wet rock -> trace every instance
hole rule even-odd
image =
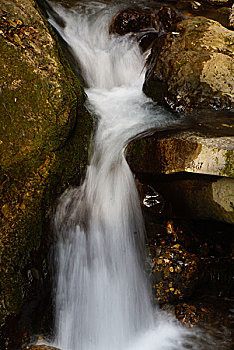
[[[200,175],[198,176],[176,176],[170,177],[158,182],[157,187],[162,194],[171,204],[173,214],[177,217],[195,219],[210,219],[233,224],[234,220],[233,203],[234,179],[209,177]]]
[[[55,347],[44,345],[35,345],[27,348],[30,350],[60,350],[60,349]]]
[[[142,31],[136,35],[139,45],[141,48],[143,52],[145,52],[151,48],[154,41],[159,35],[159,32],[154,29],[147,29]]]
[[[138,140],[134,140],[128,147],[127,152],[127,159],[131,167],[135,172],[157,174],[161,173],[168,174],[184,172],[230,177],[234,177],[234,144],[232,136],[215,137],[202,135],[201,133],[190,131],[185,132],[178,132],[171,136],[165,136],[155,135],[143,138]]]
[[[212,319],[215,313],[211,306],[204,305],[200,303],[200,304],[196,305],[189,303],[182,303],[184,304],[179,304],[175,306],[175,312],[176,318],[180,321],[186,326],[190,327],[191,329],[195,325],[205,321],[210,321],[211,317]]]
[[[110,29],[109,30],[110,34],[115,34],[124,35],[128,33],[134,33],[139,32],[148,28],[154,28],[158,32],[160,29],[157,20],[156,11],[139,9],[129,8],[122,11],[118,14],[113,19],[110,25]]]
[[[172,221],[171,219],[167,221],[165,225],[159,224],[154,222],[154,220],[150,221],[146,220],[146,228],[149,245],[149,248],[150,254],[154,255],[161,251],[161,247],[165,245],[169,245],[177,243],[179,243],[179,238],[181,235],[182,231],[176,228],[175,227],[173,220]],[[157,252],[155,250],[156,248]]]
[[[201,262],[203,267],[204,273],[202,289],[208,294],[209,293],[214,296],[228,298],[233,298],[233,272],[234,264],[232,256],[222,257],[218,257],[210,256],[206,258],[201,258]]]
[[[123,10],[115,16],[110,25],[109,30],[110,34],[115,34],[124,35],[130,33],[135,33],[138,41],[143,51],[147,50],[151,47],[152,43],[157,37],[161,35],[166,31],[171,30],[174,24],[182,20],[182,18],[174,10],[166,6],[164,6],[159,9],[144,9],[136,8],[138,9],[131,8]]]
[[[223,6],[231,4],[231,0],[201,0],[202,3],[208,4],[216,6]]]
[[[232,225],[216,221],[179,219],[168,219],[160,223],[157,217],[151,217],[146,219],[146,228],[147,236],[150,242],[151,250],[154,245],[159,250],[161,246],[165,245],[178,244],[182,245],[187,251],[196,254],[200,259],[204,259],[212,257],[215,259],[223,258],[222,259],[231,258],[233,248],[233,244],[229,244],[232,238],[233,229]]]
[[[192,327],[197,323],[203,318],[204,318],[204,314],[206,311],[206,309],[204,308],[197,308],[196,306],[187,304],[188,303],[182,303],[184,304],[180,304],[175,307],[175,312],[176,318],[180,321],[185,325],[189,327]]]
[[[232,30],[234,30],[234,5],[232,5],[231,12],[229,16],[228,25],[228,27]]]
[[[202,2],[200,1],[184,0],[179,0],[176,5],[179,10],[188,10],[196,12],[198,9],[199,11],[202,6]]]
[[[48,268],[47,253],[51,241],[49,219],[54,201],[69,184],[78,184],[88,158],[88,146],[93,122],[84,107],[84,94],[77,79],[72,72],[60,49],[56,38],[52,35],[52,31],[33,0],[12,1],[2,0],[0,14],[0,41],[1,55],[0,59],[1,111],[0,143],[1,155],[0,184],[0,206],[1,227],[0,244],[1,266],[0,278],[1,282],[0,299],[0,325],[4,327],[1,339],[6,338],[10,349],[20,349],[20,332],[27,334],[34,331],[32,326],[39,323],[35,320],[43,310],[41,298],[48,294]]]
[[[233,163],[234,165],[233,137],[206,137],[194,132],[180,132],[172,136],[166,137],[152,136],[133,141],[128,147],[127,152],[127,160],[132,170],[136,173],[150,174],[154,176],[161,174],[171,174],[186,172],[183,176],[166,178],[157,184],[157,190],[165,198],[166,202],[170,202],[175,209],[176,215],[187,215],[191,218],[207,218],[234,223],[234,217],[233,202],[234,204],[233,189],[234,184]],[[213,177],[203,176],[190,176],[190,174],[194,174],[213,175]]]
[[[194,285],[194,298],[198,295],[208,295],[221,298],[228,298],[232,297],[232,277],[233,265],[232,256],[233,246],[228,243],[232,240],[233,228],[231,225],[223,224],[215,222],[200,222],[176,220],[168,220],[164,225],[160,225],[151,219],[150,222],[146,221],[146,229],[148,240],[147,250],[150,260],[146,263],[146,268],[148,272],[152,277],[154,296],[156,293],[156,300],[160,300],[163,289],[171,291],[170,288],[176,290],[175,285],[177,286],[178,298],[181,286],[180,278],[184,284],[189,276],[185,270],[185,276],[175,274],[176,267],[172,264],[178,265],[179,260],[179,273],[183,272],[183,259],[177,254],[178,250],[184,258],[188,252],[188,257],[191,261],[195,258],[198,274],[195,273],[195,278],[199,276],[195,287]],[[170,295],[163,295],[163,302],[168,299],[170,303],[176,300]],[[176,248],[177,252],[172,251],[171,247]],[[174,275],[169,273],[172,265],[171,271]],[[190,277],[194,279],[193,273]],[[195,319],[198,316],[194,315]]]
[[[164,7],[161,7],[157,14],[159,23],[161,23],[164,31],[170,31],[176,23],[180,22],[183,18],[176,13],[172,8],[166,6],[162,6]]]
[[[137,33],[137,38],[144,52],[150,47],[150,46],[155,38],[156,38],[166,31],[171,30],[174,24],[182,20],[182,19],[174,10],[166,6],[164,6],[159,9],[134,9],[130,8],[122,11],[112,20],[109,30],[111,34],[115,34],[124,35],[128,33]]]
[[[161,303],[174,302],[185,298],[192,295],[201,277],[200,273],[201,273],[199,266],[199,260],[195,254],[188,253],[182,246],[178,244],[163,246],[155,257],[155,246],[152,246],[151,253],[152,251],[151,260],[153,265],[152,268],[151,277],[153,285],[153,298]]]
[[[225,27],[230,29],[228,26],[228,19],[231,12],[231,9],[230,4],[226,5],[223,5],[226,7],[218,6],[214,6],[208,3],[206,3],[201,1],[197,1],[181,0],[176,3],[176,8],[181,12],[184,17],[184,18],[188,18],[196,16],[202,16],[212,20],[214,20],[218,22]]]
[[[209,20],[203,17],[193,17],[178,23],[173,31],[177,33],[175,37],[170,33],[166,34],[155,41],[148,62],[148,68],[143,89],[145,93],[159,103],[165,105],[174,111],[187,113],[197,109],[213,108],[214,109],[232,109],[234,104],[233,77],[232,71],[233,61],[233,47],[234,36],[233,32],[225,28],[215,21]]]
[[[192,7],[196,10],[197,9],[201,6],[207,6],[205,7],[211,6],[216,8],[218,7],[229,6],[233,3],[232,2],[231,0],[201,0],[197,1],[187,0],[179,0],[178,3],[180,8],[187,5],[188,6]]]
[[[154,213],[155,214],[161,214],[165,206],[165,201],[163,197],[159,193],[155,191],[153,187],[148,185],[145,185],[137,181],[137,187],[140,195],[140,199],[143,207],[147,210]]]
[[[172,245],[178,244],[182,246],[189,252],[195,253],[199,253],[199,249],[198,249],[200,242],[194,234],[190,224],[185,223],[180,220],[179,224],[174,220],[170,219],[160,224],[154,215],[154,217],[150,216],[152,217],[147,217],[145,221],[146,225],[147,241],[147,250],[150,256],[157,257],[159,256],[163,248]]]
[[[189,4],[191,4],[191,8],[196,11],[197,10],[199,10],[201,5],[201,3],[196,1],[193,1]]]
[[[199,297],[190,301],[190,302],[176,304],[175,308],[174,313],[177,319],[187,326],[190,327],[197,325],[202,329],[203,328],[208,329],[219,332],[223,332],[224,328],[226,327],[227,337],[229,336],[229,332],[228,327],[231,331],[231,323],[229,317],[232,317],[232,313],[230,312],[231,304],[231,300],[224,300],[210,297],[209,299],[208,294],[202,298],[202,302]]]

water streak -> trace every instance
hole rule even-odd
[[[62,197],[55,216],[55,223],[58,240],[56,262],[58,266],[56,289],[56,308],[55,345],[64,350],[161,350],[186,349],[187,345],[183,345],[189,332],[151,306],[150,289],[143,270],[144,250],[144,226],[135,183],[133,176],[124,157],[124,150],[129,140],[138,134],[152,128],[165,128],[177,122],[172,115],[157,107],[141,92],[144,78],[144,59],[136,42],[129,37],[111,37],[108,32],[108,26],[117,8],[108,6],[104,3],[86,1],[69,10],[53,4],[56,11],[66,23],[65,28],[61,28],[51,17],[51,22],[70,46],[80,66],[85,80],[89,87],[86,91],[88,98],[87,106],[96,120],[96,131],[93,144],[93,153],[84,182],[80,188],[69,189]],[[187,337],[186,342],[191,349],[198,348]]]

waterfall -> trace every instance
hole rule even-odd
[[[178,122],[171,114],[156,105],[141,92],[144,79],[144,59],[136,42],[129,36],[125,37],[109,36],[108,26],[118,8],[101,2],[85,1],[70,9],[65,9],[59,5],[53,4],[54,10],[64,19],[65,27],[61,27],[50,17],[50,21],[69,45],[81,69],[88,87],[86,91],[88,98],[87,107],[94,117],[96,129],[92,147],[92,155],[84,181],[79,188],[69,189],[61,198],[55,216],[55,226],[58,240],[56,258],[57,269],[56,294],[56,317],[54,345],[63,350],[173,350],[186,349],[186,342],[191,350],[198,348],[189,341],[188,331],[151,305],[151,293],[144,270],[144,224],[134,178],[124,157],[124,150],[129,140],[151,128],[165,128]]]

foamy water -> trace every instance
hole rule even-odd
[[[69,10],[57,5],[52,6],[67,24],[61,29],[51,17],[50,21],[69,45],[81,68],[84,79],[89,87],[85,90],[88,96],[87,106],[96,121],[96,131],[92,147],[93,152],[84,182],[80,187],[68,190],[60,199],[55,218],[56,233],[58,238],[56,261],[57,266],[56,295],[56,317],[54,345],[63,350],[147,350],[202,349],[198,341],[201,334],[198,330],[191,331],[183,327],[176,321],[152,306],[150,286],[143,270],[144,262],[144,224],[134,178],[124,157],[124,150],[129,140],[141,133],[154,128],[158,129],[170,127],[178,122],[171,114],[156,106],[142,92],[145,59],[133,38],[110,36],[108,32],[109,24],[118,8],[105,3],[86,1]]]

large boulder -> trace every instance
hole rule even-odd
[[[171,7],[163,6],[158,9],[156,8],[151,9],[149,8],[144,9],[138,8],[128,8],[121,11],[114,17],[110,25],[110,29],[109,30],[111,34],[115,34],[124,35],[128,33],[134,33],[151,28],[153,28],[156,32],[169,31],[174,24],[182,20],[182,19]]]
[[[128,8],[121,11],[115,16],[110,24],[110,29],[109,27],[110,34],[115,34],[124,35],[128,33],[134,33],[144,29],[149,28],[159,29],[157,22],[156,12],[149,9],[132,8]]]
[[[191,130],[184,132],[180,132],[170,135],[159,135],[157,134],[140,139],[132,141],[128,147],[126,156],[131,169],[138,174],[147,174],[147,176],[152,178],[151,182],[163,197],[172,204],[173,212],[180,217],[184,217],[208,219],[212,219],[230,223],[234,223],[234,175],[233,171],[234,167],[234,145],[232,136],[208,136]],[[163,179],[157,177],[165,175]]]
[[[216,136],[206,135],[197,131],[188,130],[190,131],[177,132],[171,135],[160,135],[156,133],[153,135],[132,141],[127,148],[127,159],[134,172],[156,174],[171,174],[181,172],[187,172],[191,173],[212,175],[229,177],[234,178],[234,172],[233,166],[234,162],[234,144],[232,136]]]
[[[123,35],[131,33],[135,33],[140,44],[143,50],[144,51],[148,50],[151,44],[155,38],[159,36],[163,33],[171,30],[174,24],[182,20],[182,18],[171,8],[167,6],[158,7],[156,5],[152,8],[128,8],[121,11],[114,17],[110,24],[109,30],[110,34],[116,34]]]
[[[1,87],[0,102],[0,139],[1,159],[0,178],[1,228],[0,245],[1,265],[0,278],[1,284],[0,293],[0,326],[9,321],[11,331],[13,335],[20,331],[25,332],[24,326],[28,327],[19,316],[15,325],[12,320],[14,315],[19,315],[23,309],[29,321],[31,312],[36,315],[40,297],[48,274],[47,254],[51,238],[49,234],[49,218],[54,201],[69,185],[78,184],[87,163],[89,141],[92,128],[92,121],[84,107],[84,94],[77,79],[70,69],[49,26],[37,7],[35,0],[24,0],[20,1],[2,0],[0,12],[1,21],[0,28],[0,45],[1,49],[0,64],[0,83]],[[8,343],[11,349],[20,347],[11,345],[8,338]],[[31,311],[26,308],[29,301]],[[4,327],[4,334],[8,333]]]
[[[154,44],[152,50],[148,63],[148,68],[143,89],[145,93],[159,103],[167,106],[174,111],[185,112],[190,112],[195,109],[204,109],[208,108],[219,109],[232,109],[234,101],[234,88],[233,65],[234,61],[233,56],[233,49],[234,33],[221,25],[217,22],[201,17],[193,17],[177,23],[174,33],[169,33],[157,39]]]

